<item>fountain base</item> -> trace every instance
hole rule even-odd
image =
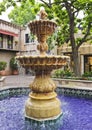
[[[25,128],[28,130],[34,130],[32,129],[37,130],[35,129],[40,130],[59,130],[62,126],[63,125],[62,114],[59,115],[55,117],[45,119],[41,119],[33,118],[25,117]]]
[[[60,119],[60,118],[63,114],[62,111],[59,115],[52,117],[48,118],[44,118],[40,119],[38,118],[30,117],[25,114],[25,119],[28,119],[29,121],[33,120],[34,121],[40,122],[47,121],[54,121]]]
[[[58,98],[47,99],[43,100],[45,99],[38,99],[28,98],[28,100],[26,102],[25,107],[25,111],[26,117],[32,119],[32,118],[36,120],[42,120],[40,119],[44,120],[42,119],[46,120],[47,118],[47,120],[52,118],[55,119],[60,115],[62,114],[60,104],[61,106],[61,104]]]

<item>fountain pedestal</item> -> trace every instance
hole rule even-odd
[[[57,117],[57,115],[60,115],[61,114],[61,110],[60,106],[61,104],[58,98],[57,97],[56,99],[57,95],[54,91],[54,90],[56,87],[55,83],[53,81],[50,77],[50,75],[46,75],[44,74],[42,75],[37,75],[34,80],[32,84],[30,85],[32,92],[29,94],[29,98],[26,102],[25,109],[26,115],[28,118],[32,118],[40,120],[43,119],[47,120],[53,117],[53,119]]]
[[[25,109],[26,113],[26,117],[32,119],[39,120],[43,119],[42,120],[46,119],[44,120],[52,119],[50,118],[56,119],[57,116],[61,114],[60,103],[60,101],[56,98],[48,99],[38,99],[40,98],[36,99],[33,99],[32,97],[30,98],[26,101]],[[40,96],[42,96],[44,98],[45,96],[44,97],[45,93],[43,96],[41,94]],[[35,97],[37,98],[39,96]]]

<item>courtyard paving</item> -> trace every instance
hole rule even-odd
[[[27,75],[12,75],[10,76],[6,76],[5,83],[6,84],[2,87],[7,88],[7,87],[9,88],[12,87],[10,88],[14,87],[12,88],[17,87],[29,87],[30,83],[33,81],[34,77],[35,76]]]
[[[30,83],[32,83],[32,82],[34,78],[35,77],[31,75],[19,74],[20,75],[15,75],[5,76],[5,82],[3,86],[1,87],[0,88],[1,89],[9,88],[24,87],[29,87]],[[62,85],[57,82],[56,81],[57,86],[61,87],[70,88],[85,89],[92,90],[92,83],[91,81],[90,85],[85,86],[84,84],[82,85],[77,84],[79,85],[77,85],[73,83],[74,84],[70,83],[72,84],[62,84]]]

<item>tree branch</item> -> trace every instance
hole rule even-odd
[[[48,3],[43,0],[39,0],[48,6],[49,8],[54,4],[59,4],[63,2],[55,2],[51,3],[51,0],[49,0],[49,3]]]
[[[48,3],[43,0],[39,0],[42,2],[50,8],[51,6],[51,1],[49,0],[49,3]]]
[[[91,22],[89,22],[88,27],[86,33],[79,44],[77,46],[78,49],[82,44],[84,42],[85,42],[86,39],[89,34],[91,27]]]

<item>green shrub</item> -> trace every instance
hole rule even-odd
[[[18,63],[15,57],[14,57],[10,59],[10,68],[13,70],[18,70]]]
[[[64,76],[66,77],[70,77],[73,76],[73,72],[72,72],[68,69],[67,68],[64,72]]]
[[[7,62],[4,61],[0,61],[0,71],[5,70],[5,69],[7,66]]]
[[[63,77],[64,73],[64,71],[60,69],[59,69],[55,71],[55,76],[59,78],[62,77]]]
[[[73,72],[69,71],[71,70],[65,69],[67,70],[57,69],[59,70],[55,70],[52,77],[61,78],[73,76]]]
[[[86,72],[81,76],[84,77],[92,77],[92,71],[90,72]]]

